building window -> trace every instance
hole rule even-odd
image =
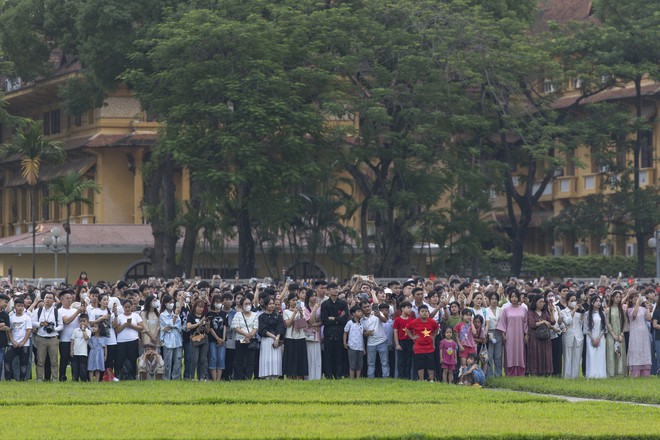
[[[653,167],[653,155],[652,134],[649,130],[641,134],[641,141],[640,162],[641,168],[649,168]]]
[[[50,133],[52,134],[56,134],[60,133],[61,129],[61,113],[59,109],[51,112],[50,113]]]
[[[547,93],[553,93],[556,91],[556,87],[555,84],[550,81],[546,80],[544,82],[544,92]]]
[[[152,276],[152,264],[149,262],[142,262],[134,265],[127,271],[125,275],[125,279],[128,284],[132,284],[134,282],[138,282],[138,283],[142,280]]]
[[[49,112],[45,112],[44,114],[43,112],[42,123],[43,135],[50,135],[50,114]]]
[[[47,202],[42,204],[42,219],[45,220],[49,220],[50,218],[50,204],[51,203]],[[45,201],[49,196],[49,192],[48,188],[44,188],[42,195],[42,201]]]

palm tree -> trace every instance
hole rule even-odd
[[[30,202],[32,222],[32,278],[36,278],[36,199],[36,190],[39,183],[41,163],[57,164],[63,162],[66,154],[60,144],[46,139],[42,134],[42,124],[29,119],[20,121],[11,143],[0,149],[0,156],[5,159],[16,155],[21,162],[21,173],[30,189]]]
[[[85,195],[91,190],[96,193],[100,193],[100,186],[93,181],[84,179],[78,172],[70,172],[70,173],[52,180],[48,185],[49,194],[52,194],[43,201],[48,202],[53,201],[66,208],[66,222],[64,226],[66,234],[66,244],[65,248],[66,256],[66,260],[65,283],[68,284],[69,268],[69,253],[70,235],[71,231],[70,227],[71,205],[78,202],[91,206],[93,201]]]

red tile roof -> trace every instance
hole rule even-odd
[[[592,15],[592,0],[539,0],[538,7],[538,13],[535,22],[532,27],[533,33],[539,33],[548,31],[548,22],[553,21],[562,24],[566,24],[572,21],[588,21],[597,22],[596,17]]]
[[[580,105],[592,103],[631,98],[635,96],[636,92],[634,87],[627,86],[629,87],[621,88],[609,89],[585,99],[580,102]],[[641,89],[642,96],[655,96],[660,94],[660,83],[654,81],[654,83],[643,85]],[[558,109],[565,108],[573,104],[577,98],[576,96],[570,96],[557,99],[552,105],[553,108]]]

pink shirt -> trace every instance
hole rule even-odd
[[[441,356],[441,363],[449,365],[455,365],[456,361],[457,345],[455,341],[443,339],[440,344]]]

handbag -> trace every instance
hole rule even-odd
[[[551,333],[549,328],[547,325],[543,324],[535,329],[535,334],[538,340],[546,340],[551,338]]]
[[[260,349],[260,342],[256,337],[249,340],[247,348],[250,350],[256,350]],[[246,329],[250,330],[246,319],[244,313],[242,313],[243,318],[246,325]]]
[[[302,317],[301,317],[294,320],[293,326],[295,330],[299,330],[306,329],[308,326],[307,320],[306,320]]]
[[[205,340],[206,336],[204,333],[200,332],[195,332],[197,333],[193,333],[190,337],[192,345],[195,346],[203,345],[206,341]]]
[[[310,329],[305,329],[304,331],[305,339],[306,341],[311,342],[316,342],[316,335],[314,331]]]

